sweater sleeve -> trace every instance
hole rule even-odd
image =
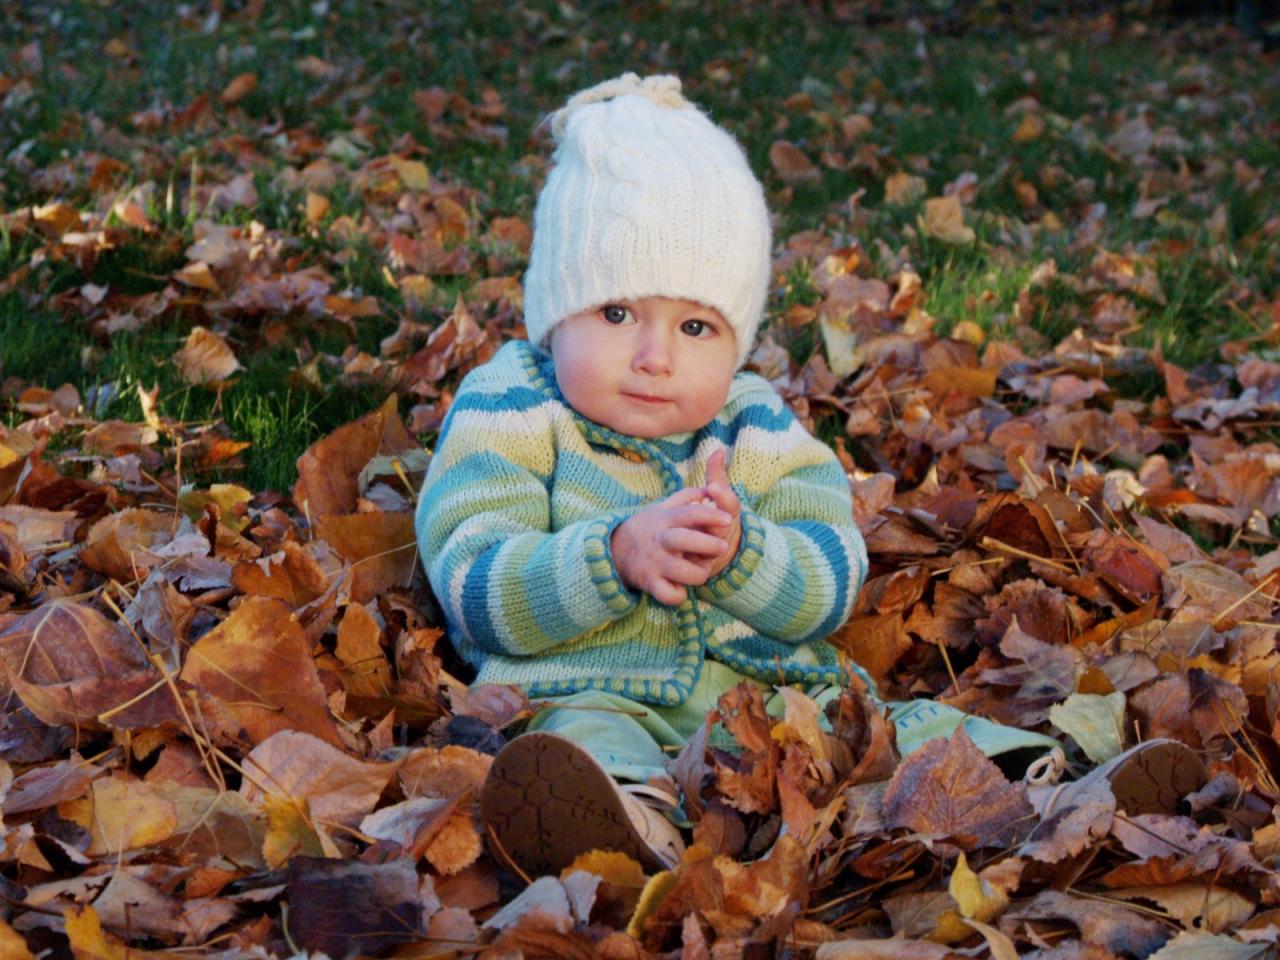
[[[793,644],[825,639],[848,618],[866,575],[868,562],[864,542],[853,518],[852,499],[846,475],[831,449],[806,432],[767,383],[759,381],[768,394],[755,390],[752,402],[739,417],[729,475],[742,504],[742,538],[733,562],[695,592],[701,600],[712,603],[766,636]]]
[[[484,651],[509,656],[533,656],[573,640],[629,613],[640,599],[619,581],[610,550],[610,535],[624,515],[605,515],[551,532],[550,498],[546,482],[555,461],[554,439],[544,399],[528,389],[496,393],[464,386],[455,399],[427,476],[416,514],[417,536],[428,578],[448,620],[460,638]]]

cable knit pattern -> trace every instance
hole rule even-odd
[[[737,141],[681,96],[679,79],[671,76],[647,77],[628,74],[579,93],[548,121],[558,141],[553,168],[537,200],[529,265],[524,281],[525,323],[530,341],[541,346],[557,322],[571,315],[615,300],[662,296],[695,301],[716,308],[734,329],[739,367],[750,352],[764,307],[771,269],[769,217],[762,189]]]
[[[844,672],[837,652],[824,639],[847,618],[867,570],[866,548],[854,523],[847,479],[830,449],[804,431],[768,383],[754,374],[738,373],[722,413],[698,432],[647,440],[621,435],[573,412],[557,389],[551,359],[524,341],[513,341],[465,378],[446,419],[418,506],[417,532],[424,563],[458,651],[478,669],[478,682],[517,683],[537,697],[597,689],[652,703],[678,705],[690,694],[707,656],[765,682],[837,682]],[[645,505],[705,480],[705,462],[720,447],[729,447],[729,477],[743,505],[743,535],[737,556],[719,575],[672,609],[622,585],[610,552],[610,536],[618,524]]]

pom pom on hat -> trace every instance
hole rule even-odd
[[[524,280],[525,322],[530,341],[541,346],[560,319],[612,301],[658,296],[695,301],[717,309],[734,329],[740,367],[750,352],[763,311],[771,269],[770,223],[762,189],[736,140],[683,97],[679,78],[668,76],[639,77],[631,72],[578,93],[548,119],[557,143],[551,172],[537,200],[530,263]]]

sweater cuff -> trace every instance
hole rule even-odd
[[[731,562],[714,577],[697,589],[698,594],[713,602],[728,599],[744,586],[758,566],[763,556],[766,534],[763,519],[744,505],[741,509],[740,518],[742,533],[737,553]]]
[[[598,592],[600,599],[614,617],[621,617],[635,608],[639,601],[639,594],[630,590],[621,580],[612,556],[611,541],[613,532],[628,516],[620,512],[590,523],[584,535],[584,557],[590,577]]]

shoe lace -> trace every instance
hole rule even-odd
[[[1050,752],[1030,764],[1023,778],[1025,783],[1031,786],[1045,786],[1057,784],[1066,768],[1066,757],[1064,751],[1058,747],[1053,747]]]

